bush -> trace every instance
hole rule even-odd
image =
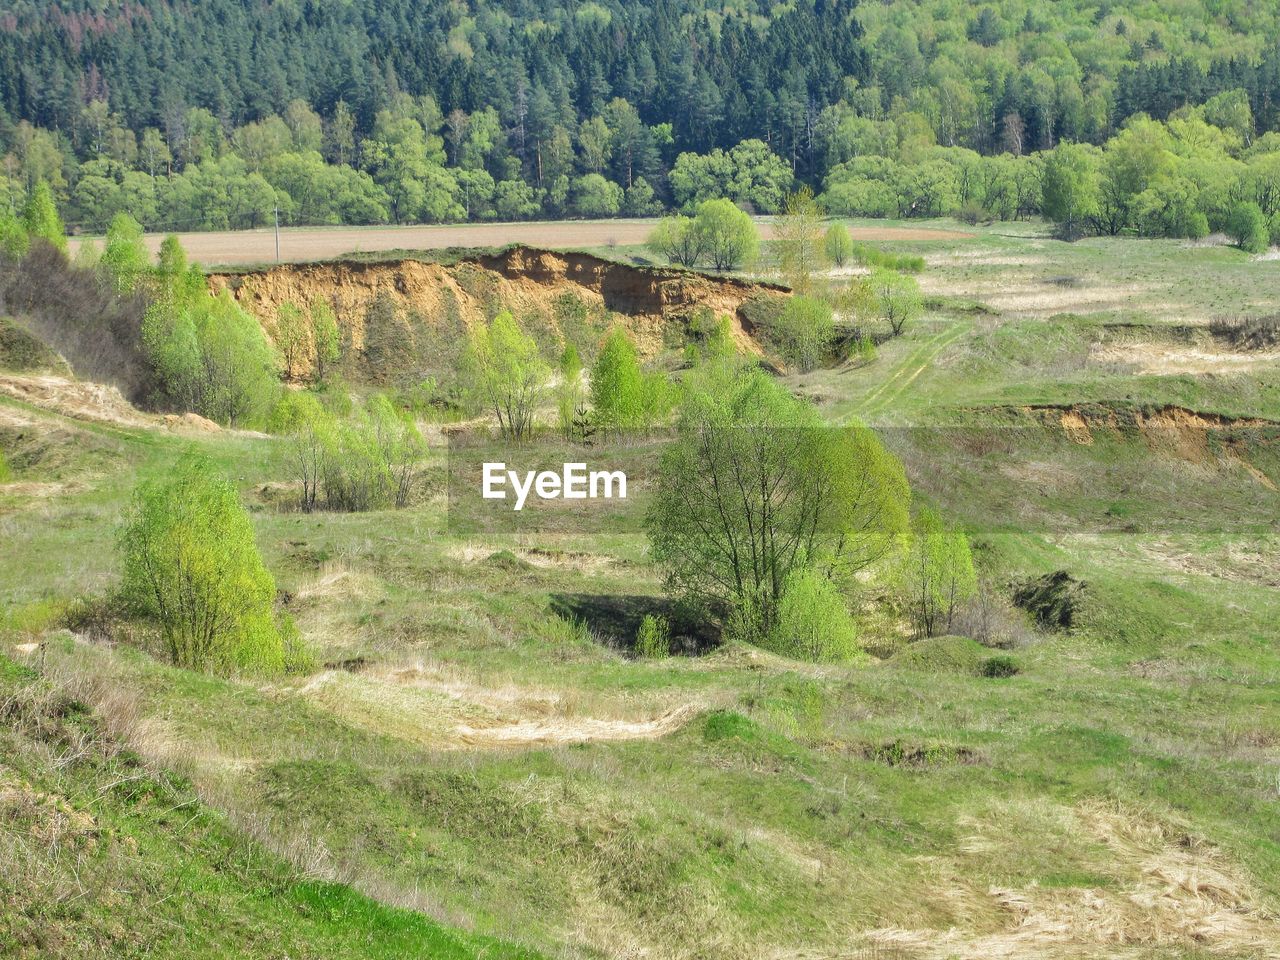
[[[1258,254],[1266,251],[1270,243],[1269,225],[1265,216],[1258,204],[1251,202],[1239,202],[1231,210],[1228,217],[1226,231],[1239,247],[1249,253]]]
[[[947,526],[935,511],[924,507],[915,519],[912,545],[907,562],[907,597],[921,635],[928,637],[951,632],[957,612],[977,593],[977,579],[967,538],[962,531]]]
[[[907,273],[919,273],[924,269],[925,263],[923,257],[917,255],[897,254],[881,250],[866,244],[853,244],[850,254],[860,265],[873,268],[882,268]]]
[[[645,615],[638,628],[636,638],[636,655],[644,659],[661,659],[670,656],[670,630],[669,623],[665,617],[650,615]]]
[[[178,242],[170,236],[162,248],[156,300],[148,310],[142,324],[142,339],[159,383],[160,402],[193,411],[225,425],[240,426],[266,422],[281,392],[275,356],[258,321],[225,292],[210,298],[202,271],[195,265],[189,266]]]
[[[808,567],[793,572],[788,579],[778,606],[777,623],[765,645],[776,652],[797,659],[820,662],[841,662],[853,659],[859,651],[856,629],[843,598],[832,581]]]
[[[609,333],[590,374],[590,396],[595,423],[607,430],[649,429],[669,414],[676,398],[669,382],[660,372],[645,373],[642,369],[634,345],[624,328],[617,326]]]
[[[830,349],[834,334],[833,310],[829,304],[818,298],[801,295],[796,295],[788,299],[777,319],[773,332],[773,336],[783,356],[803,372],[808,372],[825,359]]]
[[[258,551],[251,522],[233,486],[201,458],[181,460],[167,479],[142,483],[135,495],[120,536],[123,571],[122,594],[134,607],[155,618],[172,661],[186,668],[224,672],[241,670],[259,673],[275,673],[284,670],[293,653],[286,648],[300,646],[288,626],[289,644],[274,616],[275,584]]]
[[[885,268],[875,268],[868,281],[876,300],[880,316],[887,321],[894,335],[901,335],[907,323],[915,319],[923,310],[924,305],[923,296],[918,283],[914,278]]]
[[[826,256],[837,267],[843,267],[853,254],[853,244],[847,227],[842,223],[837,222],[829,226],[825,234],[824,243]]]
[[[988,223],[996,218],[977,201],[971,200],[964,203],[956,212],[957,219],[969,225],[976,225],[980,223]]]
[[[1007,655],[997,655],[988,658],[981,664],[979,672],[981,676],[989,678],[1007,678],[1016,675],[1019,671],[1017,663],[1013,658]]]
[[[2,451],[0,451],[0,484],[9,483],[12,478],[12,472]]]

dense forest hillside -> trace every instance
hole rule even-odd
[[[40,180],[50,183],[71,225],[97,232],[122,210],[152,229],[251,227],[280,211],[287,223],[368,223],[651,214],[718,194],[769,213],[798,179],[820,189],[834,169],[856,158],[879,157],[915,164],[932,147],[1020,157],[1069,141],[1103,144],[1138,112],[1161,120],[1219,97],[1207,121],[1240,132],[1239,152],[1280,123],[1280,11],[1272,4],[1194,0],[1161,7],[1124,0],[959,4],[951,0],[856,4],[850,0],[800,0],[771,6],[759,0],[591,0],[553,5],[518,0],[423,4],[403,0],[353,0],[348,3],[139,0],[0,2],[0,146],[11,208]],[[928,215],[955,210],[909,201],[891,210],[845,208],[852,212]],[[1015,203],[1018,216],[1039,210]]]

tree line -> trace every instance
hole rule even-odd
[[[879,216],[929,216],[963,210],[1005,217],[1039,212],[1023,158],[1066,142],[1104,145],[1142,112],[1164,122],[1196,104],[1218,103],[1206,121],[1241,134],[1244,149],[1280,124],[1280,17],[1266,4],[1225,12],[1207,3],[1184,4],[1175,15],[1135,5],[992,3],[970,8],[948,0],[918,0],[890,5],[811,0],[781,6],[748,1],[711,10],[688,0],[603,0],[565,6],[519,3],[421,6],[405,0],[261,7],[236,0],[205,2],[179,15],[161,0],[102,10],[64,1],[10,4],[0,40],[0,155],[11,210],[42,180],[50,185],[67,223],[98,233],[123,211],[152,231],[254,227],[281,216],[283,223],[344,224],[645,215],[725,197],[756,212],[773,213],[798,182],[832,195],[830,206]],[[978,166],[973,155],[1002,161]]]

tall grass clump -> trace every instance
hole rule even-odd
[[[664,617],[649,614],[644,616],[637,631],[636,642],[636,656],[645,659],[662,659],[670,656],[670,628],[668,620]]]
[[[864,243],[853,243],[850,252],[853,260],[862,266],[887,269],[910,273],[918,273],[924,270],[925,264],[924,258],[917,255],[891,253]]]
[[[250,519],[233,486],[203,458],[188,457],[179,462],[167,478],[143,483],[135,494],[120,535],[123,572],[122,593],[130,605],[157,622],[168,656],[181,667],[214,672],[278,673],[297,662],[298,637],[291,623],[278,623],[273,606],[277,588],[257,549]]]

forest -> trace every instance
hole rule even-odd
[[[279,219],[284,224],[369,224],[652,215],[725,195],[752,212],[774,213],[791,188],[808,184],[834,214],[901,217],[953,215],[986,220],[1046,215],[1071,232],[1189,236],[1226,228],[1233,205],[1254,203],[1275,234],[1280,113],[1280,17],[1269,5],[1195,2],[1167,11],[1134,4],[1006,1],[961,8],[948,0],[885,4],[806,0],[771,7],[749,0],[713,5],[690,0],[585,2],[550,7],[521,1],[418,6],[403,0],[359,0],[348,4],[62,0],[0,4],[0,148],[8,210],[15,213],[38,182],[48,183],[71,230],[99,234],[122,211],[153,231],[250,228]],[[1042,205],[1045,171],[1074,169],[1081,197]]]

